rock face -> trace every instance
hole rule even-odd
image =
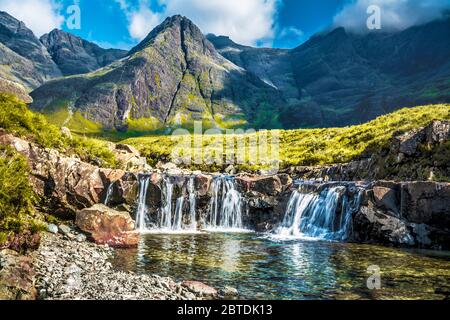
[[[386,245],[406,246],[441,249],[450,249],[450,183],[421,182],[399,183],[378,181],[366,189],[362,205],[358,213],[354,216],[352,240],[358,242],[380,243]]]
[[[83,231],[89,233],[93,240],[98,244],[106,244],[112,247],[134,247],[138,245],[139,239],[139,234],[135,230],[135,223],[131,218],[129,214],[124,212],[119,212],[103,205],[96,205],[90,208],[78,211],[76,215],[76,225]]]
[[[341,28],[317,34],[300,46],[291,50],[253,48],[239,45],[225,37],[207,36],[223,56],[277,88],[285,101],[285,106],[280,115],[280,120],[284,128],[315,127],[330,127],[361,123],[392,111],[400,106],[410,106],[449,101],[450,97],[448,93],[449,84],[445,82],[450,73],[450,19],[448,18],[393,33],[372,33],[365,35],[354,34]],[[434,93],[433,87],[440,87],[445,90]],[[420,80],[420,76],[425,76],[427,81]]]
[[[127,51],[115,49],[104,49],[93,43],[87,41],[61,30],[56,29],[42,36],[40,40],[47,49],[53,60],[58,66],[64,76],[88,73],[106,66],[113,62],[122,58],[127,54]]]
[[[314,167],[301,167],[291,168],[285,171],[298,179],[330,181],[390,180],[413,181],[439,180],[448,181],[450,177],[450,164],[447,155],[450,150],[450,121],[433,121],[425,127],[414,130],[395,136],[391,141],[389,150],[380,150],[363,159],[354,161],[349,163]]]
[[[111,65],[105,70],[92,73],[86,76],[73,77],[52,82],[43,86],[31,94],[34,100],[32,108],[36,110],[43,110],[56,101],[65,101],[73,106],[82,112],[83,116],[92,121],[103,124],[105,128],[127,129],[128,120],[137,119],[147,119],[147,129],[154,129],[163,124],[175,125],[202,119],[214,122],[220,117],[220,121],[237,120],[245,116],[250,123],[257,114],[257,107],[264,103],[267,110],[277,110],[278,106],[275,102],[277,95],[276,90],[251,74],[222,57],[191,21],[181,16],[170,17],[156,28],[137,46],[130,51],[126,59]]]
[[[50,56],[46,49],[42,44],[35,36],[31,30],[26,27],[24,23],[19,21],[11,16],[7,12],[0,11],[0,66],[8,66],[6,67],[0,67],[0,78],[1,78],[23,85],[27,90],[31,91],[50,79],[61,76],[61,72]]]

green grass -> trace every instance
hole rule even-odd
[[[44,115],[31,112],[24,103],[14,96],[6,94],[0,94],[0,127],[10,133],[33,142],[43,147],[55,149],[67,155],[78,155],[83,161],[90,162],[100,162],[106,167],[116,167],[118,164],[114,155],[108,148],[106,142],[100,140],[78,136],[74,136],[72,140],[62,133],[59,127],[49,123]]]
[[[37,199],[32,186],[29,180],[29,168],[26,159],[10,148],[0,146],[0,248],[14,235],[19,235],[27,233],[32,234],[37,232],[43,229],[43,225],[35,215],[34,205],[36,204]]]
[[[280,142],[280,155],[281,167],[322,165],[327,164],[345,163],[384,149],[388,149],[390,141],[395,134],[408,131],[412,129],[425,126],[433,120],[450,120],[450,105],[431,105],[412,108],[405,108],[391,114],[385,115],[365,124],[340,128],[285,130],[274,130],[270,132],[279,136]],[[167,161],[173,160],[171,156],[174,149],[183,139],[191,139],[191,145],[183,151],[185,155],[202,154],[203,156],[217,152],[222,152],[225,139],[225,135],[209,135],[204,137],[202,143],[194,147],[192,136],[180,136],[176,137],[156,135],[127,139],[121,142],[137,147],[148,159],[150,163],[154,164],[160,160]],[[239,168],[245,170],[255,170],[265,168],[264,164],[241,164]],[[223,168],[223,165],[214,166],[198,165],[192,165],[191,168],[212,171]],[[233,139],[244,139],[248,144],[253,135],[247,134],[243,135],[235,135]],[[251,156],[247,153],[246,159],[251,161]],[[256,138],[260,137],[262,133],[257,133]]]

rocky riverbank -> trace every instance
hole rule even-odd
[[[213,294],[217,291],[202,291],[188,282],[181,284],[169,278],[165,278],[154,275],[139,275],[129,272],[128,273],[115,270],[109,261],[115,252],[107,246],[101,246],[88,242],[79,242],[60,235],[44,234],[39,250],[32,254],[34,259],[35,281],[38,299],[55,300],[199,300],[205,298],[208,292]]]

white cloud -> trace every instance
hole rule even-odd
[[[128,20],[128,30],[131,37],[138,40],[143,40],[153,28],[157,26],[162,20],[162,16],[158,13],[154,12],[150,9],[149,0],[139,0],[138,6],[132,7],[127,0],[114,0],[119,4],[121,8],[125,13]]]
[[[403,30],[414,25],[422,24],[441,17],[443,10],[450,9],[450,2],[446,0],[357,0],[357,1],[345,7],[334,19],[335,26],[343,26],[350,30],[364,33],[369,31],[366,25],[368,16],[367,9],[370,5],[376,5],[380,7],[381,11],[381,24],[382,30],[390,31],[395,30]]]
[[[251,45],[261,44],[270,45],[273,40],[275,32],[274,27],[278,4],[282,0],[169,0],[158,0],[159,5],[162,6],[162,12],[155,12],[150,9],[149,0],[140,0],[138,6],[132,7],[130,2],[126,0],[115,0],[125,12],[127,16],[129,24],[128,28],[130,34],[133,38],[141,40],[158,24],[166,17],[178,14],[184,15],[193,21],[205,33],[213,33],[219,35],[226,35],[231,37],[235,41],[242,44]]]
[[[64,21],[64,17],[59,12],[60,7],[53,0],[0,0],[0,10],[5,11],[17,19],[23,21],[29,29],[30,28],[38,37],[50,31],[55,28],[61,28]]]
[[[236,42],[247,45],[266,44],[271,43],[274,37],[274,29],[277,7],[280,1],[276,0],[204,0],[160,0],[161,4],[165,5],[167,15],[180,14],[185,15],[198,25],[203,32],[229,36]]]

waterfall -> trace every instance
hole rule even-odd
[[[180,197],[179,199],[178,197],[176,204],[176,208],[173,222],[172,229],[174,231],[178,231],[182,230],[182,223],[183,213],[184,197]]]
[[[110,201],[111,195],[112,197],[114,183],[110,183],[110,185],[108,187],[106,197],[104,201],[104,205],[108,206],[108,205]]]
[[[136,229],[140,231],[141,232],[146,231],[147,228],[146,223],[146,218],[148,211],[147,205],[146,201],[148,188],[150,180],[150,176],[141,176],[139,182],[139,190],[138,207],[136,217]]]
[[[304,190],[297,190],[293,192],[289,201],[284,219],[281,225],[275,232],[278,236],[290,236],[299,237],[304,236],[328,240],[344,240],[348,239],[353,214],[359,209],[362,191],[358,189],[352,195],[347,186],[326,186],[321,192],[315,192]]]
[[[190,227],[192,230],[196,230],[197,228],[196,213],[196,200],[195,181],[195,177],[191,176],[189,180],[188,190],[189,196],[190,223]]]
[[[234,178],[226,176],[215,177],[213,184],[213,192],[210,204],[210,217],[208,229],[223,231],[232,230],[241,230],[244,228],[243,221],[242,212],[244,204],[241,194],[237,191]]]
[[[174,185],[170,182],[170,178],[166,177],[163,180],[163,185],[162,189],[163,197],[163,206],[161,210],[160,227],[162,229],[171,230],[172,228],[172,205],[173,189]]]

